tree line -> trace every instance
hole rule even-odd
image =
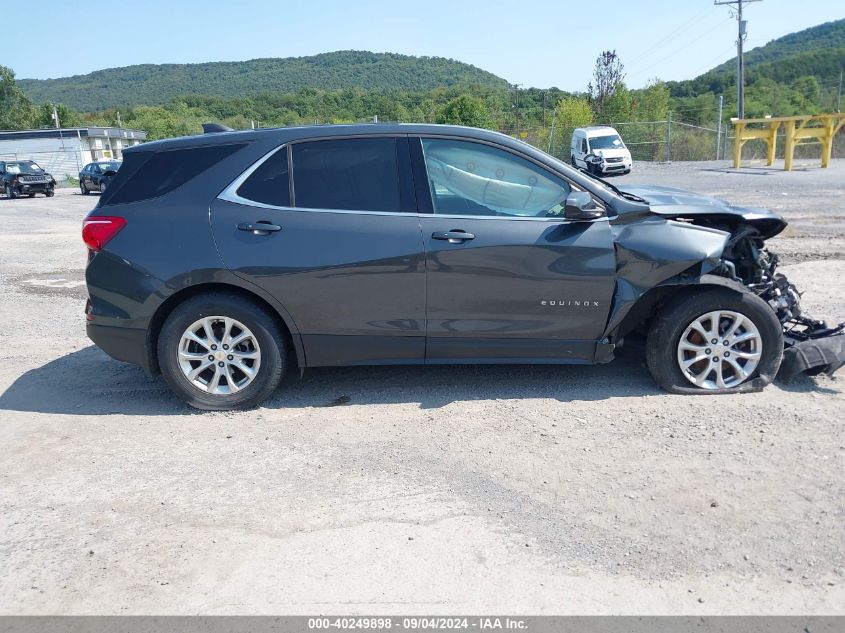
[[[384,121],[457,124],[492,129],[516,136],[564,159],[568,158],[568,141],[574,128],[588,125],[630,123],[620,130],[626,142],[634,140],[642,147],[641,159],[664,159],[663,147],[668,131],[662,124],[667,118],[709,128],[718,126],[717,94],[724,94],[723,122],[727,122],[736,107],[731,77],[723,73],[686,82],[663,82],[655,79],[642,89],[628,89],[623,62],[612,49],[597,56],[591,82],[584,93],[570,93],[557,89],[520,88],[496,83],[444,86],[420,90],[398,90],[353,88],[329,89],[306,87],[290,92],[267,92],[235,97],[195,94],[187,94],[158,105],[137,105],[80,112],[60,103],[34,104],[15,82],[13,71],[0,65],[0,129],[25,129],[55,125],[54,108],[62,126],[116,126],[119,118],[123,126],[144,130],[150,140],[200,133],[203,122],[219,122],[236,129],[328,123],[349,123],[375,120]],[[746,114],[751,117],[822,112],[829,95],[812,74],[784,83],[768,76],[759,76],[746,87]],[[714,157],[711,136],[678,133],[672,140],[686,147],[684,155],[703,159]]]

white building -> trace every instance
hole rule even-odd
[[[0,131],[0,160],[33,160],[60,182],[69,176],[78,177],[78,173],[83,166],[92,161],[114,159],[121,159],[124,148],[144,142],[147,134],[143,131],[124,128],[106,127],[76,127],[72,128],[49,128],[34,130],[8,131]]]

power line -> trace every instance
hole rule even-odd
[[[733,50],[733,45],[724,50],[720,53],[712,58],[706,63],[700,66],[697,70],[693,72],[694,78],[702,74],[702,71],[707,71],[712,70],[712,66],[714,62],[718,60],[723,59],[725,55],[729,52]]]
[[[724,24],[725,20],[723,20],[708,30],[702,33],[696,38],[687,41],[680,47],[664,54],[666,57],[670,57],[684,50],[705,37],[715,30],[719,28]],[[666,60],[662,58],[654,62],[649,65],[639,69],[640,74],[641,73],[648,70],[664,62]],[[747,1],[760,1],[758,0],[744,0]]]
[[[636,57],[630,62],[630,66],[635,68],[638,62],[643,59],[650,56],[652,52],[660,50],[663,44],[669,41],[678,33],[701,21],[709,10],[707,7],[704,11],[696,14],[691,18],[687,20],[683,23]]]

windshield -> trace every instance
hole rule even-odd
[[[107,163],[99,163],[100,169],[101,167],[102,172],[116,171],[120,168],[121,162],[109,162]]]
[[[29,161],[25,162],[14,162],[6,164],[6,171],[11,174],[40,174],[44,172],[36,163]]]
[[[620,149],[625,147],[625,146],[620,137],[616,134],[589,138],[589,144],[591,149]]]

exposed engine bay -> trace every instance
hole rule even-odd
[[[765,241],[781,233],[788,224],[783,218],[767,209],[736,206],[726,201],[671,187],[648,185],[625,185],[625,191],[615,190],[629,199],[647,202],[651,212],[666,218],[728,233],[730,237],[722,252],[719,266],[711,272],[742,284],[766,302],[775,313],[782,326],[785,350],[779,376],[787,379],[803,372],[813,375],[821,373],[832,374],[845,364],[845,322],[832,326],[803,313],[801,307],[801,292],[782,274],[777,272],[779,260],[777,255],[766,248]]]
[[[779,262],[778,256],[767,249],[759,230],[749,225],[741,224],[731,231],[731,237],[723,254],[721,269],[714,271],[744,285],[769,304],[783,326],[785,350],[784,358],[779,375],[785,379],[802,372],[813,374],[824,373],[831,374],[845,364],[845,322],[832,327],[825,322],[803,315],[801,308],[801,293],[783,274],[776,272]],[[710,225],[714,228],[728,228]],[[710,223],[696,222],[705,225]]]

